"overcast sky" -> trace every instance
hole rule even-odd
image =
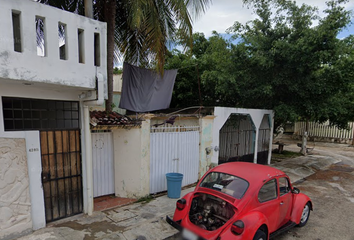
[[[243,5],[242,0],[213,0],[212,5],[208,8],[207,12],[194,22],[194,32],[203,32],[207,38],[210,36],[213,30],[215,30],[220,33],[225,33],[226,29],[232,26],[235,21],[240,21],[238,22],[244,23],[255,18],[255,15],[252,10]],[[321,17],[322,12],[326,7],[325,0],[296,0],[300,4],[305,3],[309,5],[316,6],[319,8],[319,13]],[[349,28],[342,33],[339,37],[342,37],[349,34],[354,34],[354,23]],[[351,1],[345,5],[347,9],[354,10],[354,0],[349,0]]]

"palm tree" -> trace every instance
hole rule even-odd
[[[108,85],[108,99],[106,102],[106,112],[112,111],[113,83],[113,66],[120,59],[139,66],[153,66],[162,75],[165,61],[166,45],[171,40],[175,40],[177,36],[187,45],[191,46],[192,42],[192,21],[207,9],[212,0],[110,0],[93,0],[93,15],[95,19],[102,21],[107,22],[107,63]],[[38,0],[39,2],[84,15],[84,0]]]

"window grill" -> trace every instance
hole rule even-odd
[[[4,124],[5,131],[41,130],[68,129],[77,129],[80,127],[79,122],[79,103],[74,101],[61,101],[51,100],[29,99],[24,98],[2,97],[3,108]]]

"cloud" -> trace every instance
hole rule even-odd
[[[256,15],[254,14],[252,9],[248,9],[243,3],[242,0],[214,0],[212,4],[204,15],[200,16],[199,19],[194,22],[193,27],[193,32],[203,32],[207,38],[208,37],[211,36],[212,31],[214,30],[220,33],[225,33],[226,29],[232,26],[236,20],[243,24],[251,20],[255,19]],[[313,0],[297,0],[298,4],[302,4],[305,3],[312,6],[317,6],[319,9],[318,16],[324,16],[323,10],[326,9],[325,1]],[[350,1],[350,2],[346,4],[346,9],[350,10],[354,10],[354,1]]]
[[[245,23],[252,19],[256,16],[252,14],[252,10],[246,8],[240,0],[217,0],[212,2],[213,3],[204,15],[202,15],[199,19],[195,21],[194,28],[194,32],[203,32],[207,37],[211,35],[212,31],[216,31],[220,33],[225,33],[226,29],[232,26],[235,21],[240,21],[238,22]]]

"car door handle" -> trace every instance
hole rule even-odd
[[[284,204],[283,200],[281,203],[280,201],[280,205],[283,205]]]

